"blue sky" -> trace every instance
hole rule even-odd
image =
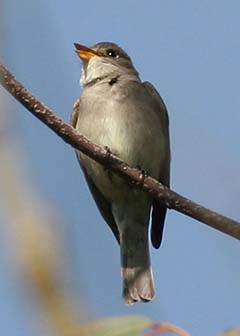
[[[208,207],[239,220],[240,162],[239,148],[240,102],[239,88],[240,68],[240,25],[239,20],[240,2],[236,0],[189,1],[183,0],[115,1],[69,1],[45,0],[31,1],[3,0],[2,9],[5,39],[0,54],[1,59],[29,89],[67,121],[73,104],[80,93],[79,78],[81,64],[74,52],[73,42],[91,45],[100,41],[113,41],[119,43],[130,55],[143,80],[151,81],[161,94],[168,108],[170,119],[172,158],[172,189]],[[125,307],[121,300],[121,285],[118,247],[110,231],[101,218],[88,190],[72,149],[28,113],[14,101],[10,109],[14,119],[14,129],[21,138],[23,151],[28,158],[28,171],[35,186],[42,197],[58,211],[62,220],[61,229],[64,233],[66,244],[66,261],[69,267],[66,283],[71,288],[83,287],[85,296],[92,308],[94,318],[124,314],[141,314],[157,320],[168,321],[182,326],[194,335],[216,335],[225,329],[239,325],[240,279],[239,261],[240,249],[239,242],[213,230],[204,225],[173,211],[168,211],[163,244],[159,251],[151,250],[158,297],[151,304]],[[0,257],[0,322],[7,336],[32,335],[29,326],[29,308],[23,309],[19,317],[17,306],[22,305],[23,295],[18,292],[8,260],[5,254]]]

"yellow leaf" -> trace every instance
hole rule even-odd
[[[231,329],[227,331],[222,335],[225,336],[240,336],[240,329]]]

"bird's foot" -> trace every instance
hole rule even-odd
[[[141,165],[137,165],[136,168],[137,169],[141,171],[140,175],[139,176],[139,181],[137,182],[133,181],[128,182],[130,187],[133,188],[137,186],[142,186],[144,183],[145,178],[148,176],[147,171],[143,170],[140,166]]]
[[[144,183],[145,178],[149,175],[148,174],[147,171],[143,169],[138,165],[137,168],[138,169],[141,171],[140,176],[139,175],[140,181],[136,184],[140,185],[143,185]]]
[[[109,170],[107,166],[104,166],[104,170],[107,174],[108,178],[112,181],[112,171]],[[108,157],[112,154],[113,154],[109,147],[108,146],[104,146],[104,147],[106,151],[106,156]]]

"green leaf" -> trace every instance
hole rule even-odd
[[[143,335],[143,331],[148,328],[151,328],[154,324],[154,322],[147,318],[138,316],[125,316],[121,317],[117,317],[95,321],[82,325],[80,332],[81,336],[136,336]]]

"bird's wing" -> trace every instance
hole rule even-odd
[[[161,167],[159,167],[159,176],[158,180],[166,186],[169,187],[170,183],[170,150],[169,127],[169,122],[168,113],[165,105],[161,97],[157,91],[152,84],[148,82],[144,82],[144,85],[148,91],[155,101],[163,127],[163,130],[166,141],[166,156],[162,163]],[[165,205],[159,202],[158,200],[154,199],[153,201],[152,218],[151,235],[151,239],[152,243],[155,248],[159,248],[162,240],[163,231],[164,223],[165,218],[167,209]]]
[[[113,216],[112,213],[111,209],[111,205],[104,196],[98,189],[89,175],[88,175],[83,163],[81,159],[81,155],[80,152],[76,151],[77,157],[86,179],[89,188],[93,196],[97,206],[101,214],[111,229],[114,235],[118,242],[119,242],[119,232]],[[71,116],[70,123],[75,129],[76,127],[79,114],[80,99],[78,99],[74,104]]]
[[[70,119],[70,125],[75,128],[76,128],[76,126],[78,118],[79,113],[80,99],[77,99],[73,106],[73,107]]]

